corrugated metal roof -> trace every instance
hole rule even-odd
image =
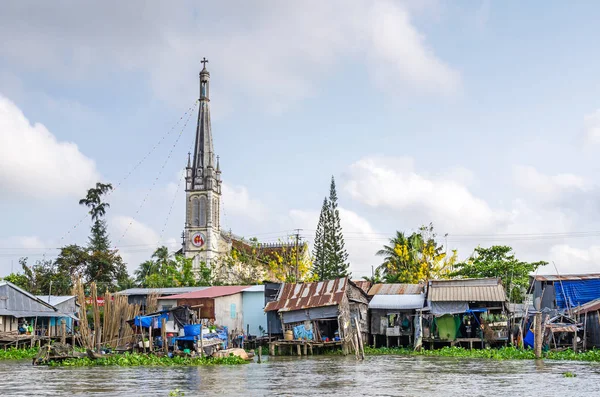
[[[38,298],[45,302],[46,302],[53,306],[58,305],[71,299],[76,298],[76,296],[52,296],[44,295],[42,296],[35,296]]]
[[[532,276],[534,280],[541,281],[566,281],[583,280],[596,279],[600,279],[600,273],[592,273],[588,274],[576,274],[554,275],[538,275]]]
[[[574,312],[577,313],[581,313],[581,314],[594,311],[600,311],[600,298],[593,300],[586,303],[578,307],[574,308]]]
[[[370,281],[364,280],[352,280],[352,284],[353,283],[364,292],[367,293],[370,289],[372,284]]]
[[[260,292],[264,293],[265,289],[265,286],[263,285],[253,285],[255,286],[251,286],[243,290],[242,292]]]
[[[204,290],[210,287],[173,287],[171,288],[132,288],[117,292],[116,294],[123,295],[148,295],[152,293],[156,293],[159,295],[173,295],[186,293]]]
[[[182,294],[166,296],[158,299],[180,300],[191,299],[210,298],[214,298],[231,295],[242,292],[245,289],[249,288],[249,286],[214,286],[212,287],[208,287],[202,290]]]
[[[369,296],[376,295],[392,295],[415,294],[419,294],[423,293],[424,288],[424,284],[374,284],[370,289],[368,293]]]
[[[502,302],[506,301],[506,295],[499,278],[489,278],[487,279],[470,279],[448,280],[434,280],[430,281],[428,295],[428,300],[432,302],[449,302],[453,301],[468,302]]]
[[[374,295],[369,304],[369,309],[387,309],[410,310],[419,309],[423,308],[424,302],[424,294],[387,295],[386,295]]]
[[[347,278],[339,278],[339,279],[308,283],[297,283],[299,284],[288,283],[284,284],[278,295],[277,300],[266,304],[265,311],[270,311],[277,310],[281,312],[299,310],[310,308],[337,305],[341,302],[344,296],[349,282]]]
[[[13,284],[4,280],[0,282],[0,294],[5,298],[3,303],[4,309],[11,311],[23,313],[32,313],[32,317],[38,316],[40,315],[35,313],[42,313],[44,312],[51,313],[59,311],[55,307]],[[22,317],[30,317],[26,315],[21,316]]]

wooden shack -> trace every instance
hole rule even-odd
[[[268,302],[265,308],[265,312],[277,312],[280,317],[283,331],[293,335],[293,340],[299,340],[317,342],[335,342],[340,345],[351,344],[356,333],[357,323],[361,333],[361,339],[366,341],[368,336],[368,301],[367,294],[347,278],[339,278],[339,279],[307,283],[287,283],[281,288],[275,301]]]
[[[218,325],[227,327],[230,334],[238,334],[244,332],[243,309],[243,300],[242,291],[250,286],[214,286],[197,291],[182,294],[160,297],[157,301],[163,306],[173,306],[171,307],[186,305],[198,309],[200,313],[199,318],[211,321]]]
[[[369,306],[371,342],[372,346],[408,346],[413,344],[414,332],[414,322],[416,310],[421,310],[424,305],[424,284],[375,284],[370,289],[368,293],[370,299]]]
[[[506,293],[499,278],[432,280],[428,282],[427,291],[427,300],[430,315],[423,317],[423,342],[446,342],[452,345],[459,344],[466,344],[470,347],[502,344],[506,344],[508,340],[507,303]]]

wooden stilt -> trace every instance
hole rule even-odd
[[[307,356],[307,347],[308,349],[307,343],[304,343],[303,350],[304,357],[305,356]]]
[[[297,349],[297,355],[300,356],[301,356],[301,347],[298,343],[298,345],[296,345]]]

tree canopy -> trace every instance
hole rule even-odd
[[[419,231],[407,236],[403,232],[397,231],[395,236],[391,238],[389,243],[375,254],[384,258],[383,262],[378,269],[386,283],[418,283],[434,278],[444,278],[448,277],[450,269],[457,259],[457,254],[454,250],[449,257],[442,246],[436,240],[436,236],[432,224],[426,226],[422,226]]]
[[[538,267],[546,265],[548,263],[543,261],[531,262],[525,262],[517,259],[511,247],[507,246],[492,246],[488,248],[480,247],[476,248],[474,254],[468,260],[455,264],[455,271],[450,275],[453,277],[476,278],[495,277],[500,277],[509,298],[512,302],[522,302],[529,283],[529,275],[534,272]]]

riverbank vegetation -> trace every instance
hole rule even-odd
[[[97,359],[83,358],[76,358],[59,361],[55,361],[49,362],[51,366],[79,367],[100,366],[119,366],[123,367],[144,366],[200,366],[223,365],[236,365],[248,363],[249,362],[237,356],[231,356],[222,358],[202,357],[173,357],[173,358],[139,354],[129,354],[109,356]]]
[[[12,347],[7,349],[0,349],[0,360],[11,360],[30,359],[34,358],[38,352],[38,348],[20,348]]]
[[[532,360],[536,358],[533,350],[520,349],[512,347],[477,349],[472,350],[459,347],[444,347],[440,349],[432,350],[427,350],[423,349],[419,351],[407,348],[376,348],[365,346],[365,355],[375,356],[382,355],[413,356],[442,357],[467,358],[489,359],[502,360]],[[544,358],[550,360],[566,360],[577,361],[600,362],[600,350],[590,350],[586,352],[576,353],[569,349],[564,351],[548,352],[544,353]],[[332,350],[324,354],[338,355],[342,355],[342,350]]]
[[[365,347],[365,355],[405,355],[420,356],[443,357],[486,358],[484,359],[511,360],[536,359],[533,350],[520,349],[513,347],[505,347],[494,349],[490,348],[484,349],[475,349],[471,350],[460,347],[444,347],[440,349],[415,351],[411,349],[403,348],[379,348]],[[569,349],[564,351],[549,351],[544,354],[544,359],[557,360],[590,361],[600,362],[600,350],[590,350],[586,352],[576,353]]]

